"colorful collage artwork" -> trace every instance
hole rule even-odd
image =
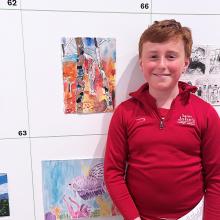
[[[0,173],[0,217],[8,216],[10,215],[9,210],[9,206],[8,189],[8,183],[7,174],[3,173]]]
[[[112,202],[106,190],[105,184],[103,180],[103,159],[83,159],[81,160],[62,160],[42,161],[43,185],[44,212],[45,220],[71,220],[76,218],[91,217],[98,217],[119,215],[118,210]]]
[[[183,74],[181,79],[184,81],[196,86],[198,89],[196,93],[196,95],[213,105],[220,105],[220,47],[207,45],[195,45],[192,49],[192,54],[189,66],[185,74]]]
[[[116,49],[116,43],[115,39],[109,38],[98,38],[82,37],[70,38],[64,37],[61,42],[62,54],[63,79],[64,89],[64,111],[66,114],[71,113],[87,113],[110,112],[114,110],[115,88],[115,81]]]

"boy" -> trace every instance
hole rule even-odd
[[[191,53],[192,43],[191,30],[186,27],[182,27],[180,23],[174,20],[155,21],[156,22],[143,32],[139,42],[139,57],[141,69],[147,82],[138,90],[130,94],[131,98],[118,106],[112,118],[109,129],[104,165],[104,175],[107,188],[114,202],[126,220],[141,219],[145,220],[162,219],[178,219],[189,213],[195,206],[202,204],[204,197],[204,212],[203,217],[195,217],[194,220],[220,220],[220,140],[219,136],[220,124],[220,119],[213,107],[193,94],[197,90],[195,87],[179,81],[180,76],[188,66]]]

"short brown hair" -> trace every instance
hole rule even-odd
[[[190,58],[192,47],[192,42],[193,44],[191,30],[187,27],[183,27],[180,23],[173,19],[169,20],[155,21],[152,25],[147,28],[142,34],[139,41],[139,56],[140,58],[142,54],[143,44],[148,41],[154,43],[159,43],[167,41],[171,39],[182,39],[184,43],[185,57]]]

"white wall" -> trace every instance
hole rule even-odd
[[[70,0],[17,0],[17,6],[8,5],[6,0],[1,0],[0,5],[0,65],[1,69],[0,92],[1,109],[0,114],[0,150],[1,154],[0,165],[0,172],[8,173],[10,207],[11,215],[4,220],[43,220],[43,212],[41,168],[41,161],[51,159],[70,159],[103,157],[107,130],[112,113],[88,114],[63,114],[63,91],[60,41],[61,37],[80,36],[91,36],[116,38],[116,105],[126,99],[129,92],[139,87],[143,83],[143,78],[138,67],[138,51],[137,47],[139,36],[152,21],[167,18],[175,18],[192,29],[195,44],[220,45],[220,30],[220,4],[218,0],[207,1],[199,0],[190,1],[162,0],[143,1],[139,0],[112,0],[108,1],[98,0],[82,0],[78,1]],[[141,3],[149,3],[149,9],[141,9]],[[19,136],[18,131],[27,131],[27,136]],[[220,107],[216,107],[219,114]]]

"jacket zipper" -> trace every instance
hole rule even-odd
[[[165,126],[164,122],[165,118],[162,118],[159,113],[157,109],[154,113],[154,114],[159,121],[159,127],[161,130],[165,128]]]
[[[160,117],[160,129],[164,129],[164,119]]]
[[[156,112],[154,112],[156,116],[159,120],[159,127],[161,130],[165,128],[165,122],[170,114],[171,114],[171,110],[173,109],[173,104],[174,106],[175,99],[174,99],[171,104],[170,109],[167,115],[165,116],[167,117],[162,118],[159,113],[157,109]]]

